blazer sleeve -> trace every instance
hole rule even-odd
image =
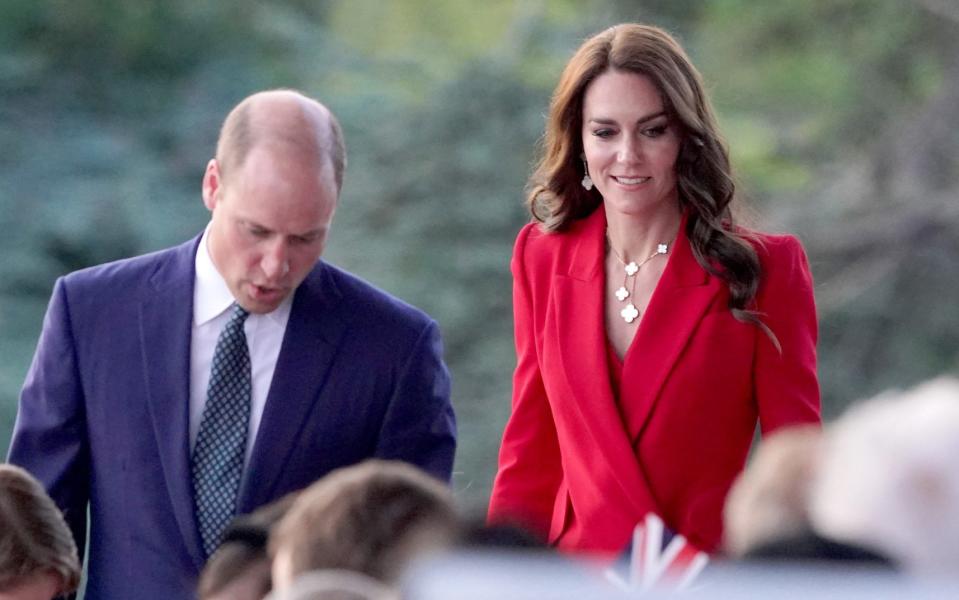
[[[513,379],[512,412],[505,429],[499,455],[498,470],[493,487],[488,516],[489,522],[515,522],[529,528],[535,533],[546,536],[549,530],[554,502],[562,479],[560,453],[555,424],[540,370],[535,337],[536,309],[527,275],[526,244],[536,225],[530,224],[521,231],[517,239],[511,264],[513,280],[514,333],[517,361]]]
[[[456,427],[454,413],[450,398],[450,376],[442,358],[442,344],[438,326],[431,320],[421,333],[410,354],[405,360],[392,393],[379,437],[375,454],[377,458],[401,460],[417,466],[437,478],[448,483],[451,479],[456,443]]]
[[[72,331],[65,280],[61,277],[56,283],[44,320],[40,339],[20,396],[17,416],[8,457],[9,462],[20,465],[37,478],[63,512],[82,557],[86,536],[87,507],[89,496],[90,462],[86,434],[86,420],[83,395]]]
[[[774,335],[780,347],[776,347],[771,338],[762,331],[758,331],[754,373],[754,396],[758,404],[761,429],[764,435],[784,426],[821,422],[820,393],[817,375],[817,320],[811,273],[806,255],[799,241],[791,236],[769,237],[760,252],[763,262],[763,278],[756,298],[761,319]]]

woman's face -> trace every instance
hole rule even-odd
[[[582,141],[590,176],[609,210],[632,215],[647,214],[666,205],[678,206],[675,166],[680,147],[680,137],[676,126],[668,117],[659,92],[648,76],[609,69],[590,83],[584,95]]]

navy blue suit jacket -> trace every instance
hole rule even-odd
[[[82,551],[90,514],[87,599],[191,599],[204,561],[194,512],[189,465],[188,400],[196,239],[174,248],[79,271],[56,281],[36,353],[23,387],[9,458],[38,477],[64,512]],[[405,460],[448,482],[455,448],[455,422],[449,399],[450,383],[436,323],[420,311],[321,260],[296,291],[264,412],[239,492],[238,512],[247,512],[313,482],[331,470],[372,457]]]

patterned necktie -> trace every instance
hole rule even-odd
[[[201,537],[206,555],[211,556],[218,546],[223,532],[234,515],[245,455],[251,396],[251,376],[250,359],[244,329],[244,323],[249,313],[237,304],[233,304],[231,317],[219,336],[213,357],[211,374],[207,390],[207,397],[192,457],[191,468],[195,506]]]

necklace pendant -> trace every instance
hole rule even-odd
[[[657,247],[657,254],[666,254],[668,251],[668,245],[664,243],[660,243]]]
[[[640,314],[638,310],[631,302],[625,308],[620,311],[621,316],[622,316],[626,323],[632,323]]]
[[[630,295],[628,290],[622,285],[615,293],[616,298],[620,301],[623,301]]]
[[[628,276],[632,276],[636,274],[639,270],[639,266],[633,261],[625,265],[625,271]]]

